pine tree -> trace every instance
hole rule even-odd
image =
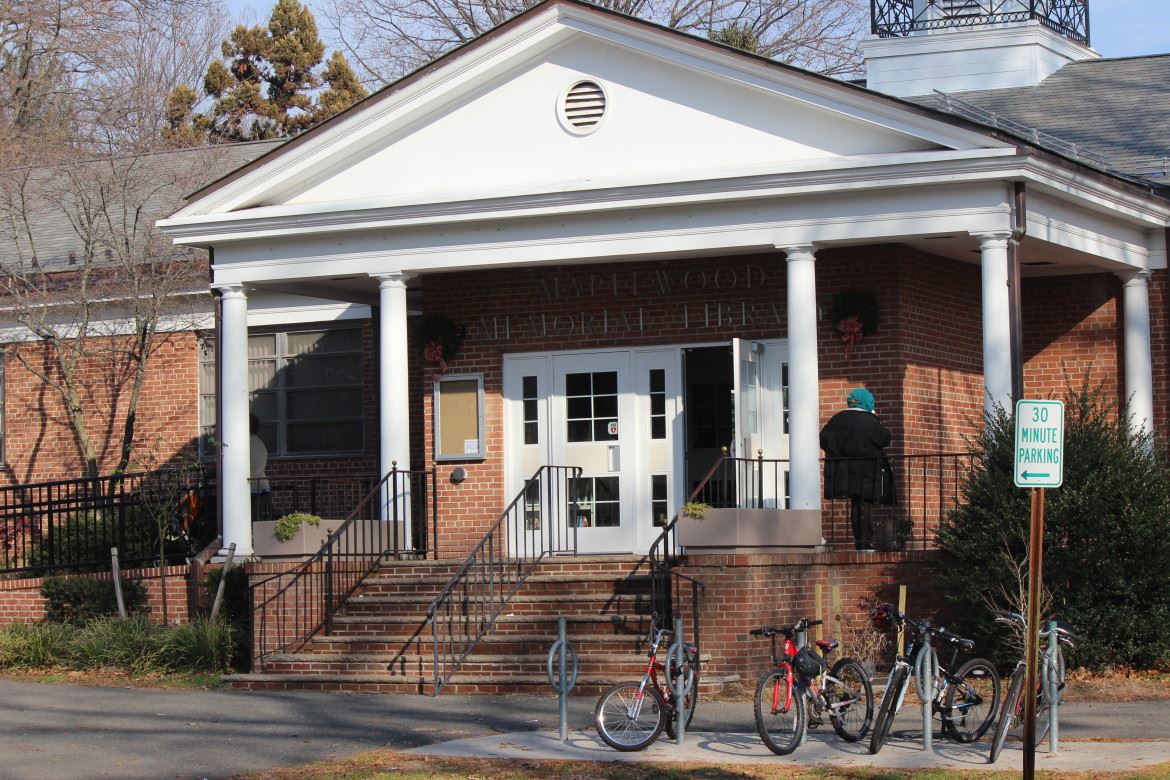
[[[344,57],[336,51],[322,69],[324,48],[312,12],[297,0],[278,0],[266,27],[238,25],[222,46],[224,60],[211,63],[204,78],[203,96],[213,101],[205,113],[198,112],[200,97],[187,87],[173,91],[168,107],[168,126],[162,134],[173,144],[182,146],[205,142],[215,143],[272,139],[296,135],[367,95]]]

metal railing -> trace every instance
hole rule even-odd
[[[705,587],[701,581],[677,571],[676,566],[680,557],[676,531],[679,516],[677,512],[672,519],[664,525],[660,534],[650,546],[647,558],[649,565],[651,584],[651,600],[654,623],[661,627],[673,626],[676,616],[676,606],[682,602],[684,588],[688,588],[691,602],[694,642],[697,654],[701,654],[701,601]],[[724,466],[729,457],[726,448],[707,473],[692,490],[687,502],[700,501],[709,488],[712,480]]]
[[[546,555],[557,553],[576,554],[579,521],[578,484],[582,468],[545,465],[534,474],[468,556],[458,571],[428,607],[426,620],[431,624],[433,645],[433,693],[437,696],[446,682],[455,674],[482,637],[492,631],[497,618],[534,569]]]
[[[1088,0],[918,0],[871,0],[871,32],[881,37],[903,37],[919,31],[1023,22],[1033,20],[1061,35],[1088,46],[1090,42]],[[915,12],[916,3],[920,9]]]
[[[864,458],[862,471],[872,470],[856,488],[866,494],[867,511],[873,524],[875,544],[884,551],[933,550],[938,526],[945,514],[960,503],[962,480],[972,464],[972,455],[968,453],[938,453],[934,454],[894,455],[886,458],[892,472],[893,490],[892,503],[883,503],[881,485],[884,476],[881,461]],[[717,508],[781,508],[788,505],[789,487],[789,461],[785,459],[766,459],[761,456],[754,459],[726,457],[717,462],[712,472],[691,498]],[[829,547],[852,546],[851,503],[848,498],[822,500],[822,533]],[[830,470],[849,467],[851,459],[821,459],[822,474],[827,461]]]
[[[266,659],[273,654],[295,652],[320,631],[330,635],[335,613],[362,581],[379,566],[384,557],[438,555],[437,532],[437,482],[434,470],[400,471],[395,466],[350,512],[340,527],[329,536],[317,553],[293,569],[256,581],[250,589],[253,616],[255,622],[253,655],[256,666],[263,670]],[[425,528],[430,524],[430,547],[417,548],[408,537],[407,528]]]
[[[159,565],[161,555],[163,563],[183,562],[206,534],[200,534],[206,517],[203,487],[197,474],[171,470],[156,471],[36,483],[0,487],[0,575],[38,575],[60,572],[101,571],[110,569],[110,548],[118,547],[121,566]]]
[[[287,478],[277,477],[268,479],[268,493],[256,494],[265,498],[262,502],[254,502],[253,521],[275,520],[284,515],[295,512],[304,512],[326,518],[336,519],[345,517],[371,490],[378,481],[378,475],[373,472],[353,474]]]

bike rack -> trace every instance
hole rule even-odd
[[[1048,621],[1049,641],[1044,653],[1048,660],[1045,666],[1045,678],[1043,682],[1048,703],[1049,736],[1049,754],[1054,755],[1058,752],[1058,697],[1061,693],[1059,689],[1058,671],[1056,667],[1056,654],[1059,650],[1059,644],[1060,638],[1057,632],[1058,621]]]
[[[559,738],[562,743],[567,742],[567,733],[568,707],[567,698],[577,679],[579,671],[578,657],[575,648],[567,639],[567,618],[562,616],[558,618],[558,638],[549,649],[546,666],[550,685],[559,696]]]
[[[672,680],[668,678],[673,697],[676,722],[676,744],[681,746],[684,742],[687,711],[685,704],[686,689],[685,676],[682,672],[684,659],[683,618],[676,618],[674,622],[674,641],[667,653],[668,657],[673,658],[676,669],[680,670]]]
[[[939,673],[939,664],[937,656],[932,647],[929,631],[924,631],[921,646],[916,659],[915,668],[915,685],[922,704],[923,738],[923,744],[925,752],[931,752],[933,748],[933,703],[935,696],[935,682]]]

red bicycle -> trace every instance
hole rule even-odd
[[[693,717],[698,697],[698,659],[696,645],[683,644],[681,666],[676,666],[673,652],[668,652],[665,663],[657,661],[658,648],[672,632],[666,629],[652,629],[647,666],[640,680],[618,683],[602,695],[595,708],[595,727],[600,737],[609,745],[619,751],[640,751],[653,743],[665,728],[669,737],[675,737],[675,722],[677,714],[673,689],[680,675],[684,692],[683,697],[687,726]]]
[[[851,657],[840,658],[829,671],[826,659],[840,644],[835,640],[816,641],[820,654],[805,645],[804,636],[809,628],[821,625],[823,621],[803,618],[794,624],[753,629],[749,634],[771,638],[773,667],[760,678],[755,695],[755,717],[758,732],[767,747],[777,755],[788,755],[800,744],[810,726],[820,725],[826,713],[835,731],[845,741],[856,742],[867,733],[873,717],[873,697],[871,681],[863,666]],[[777,653],[777,635],[784,637],[783,653]]]

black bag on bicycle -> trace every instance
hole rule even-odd
[[[802,647],[792,661],[793,667],[799,675],[805,678],[812,678],[817,676],[826,668],[822,657],[807,647]]]

